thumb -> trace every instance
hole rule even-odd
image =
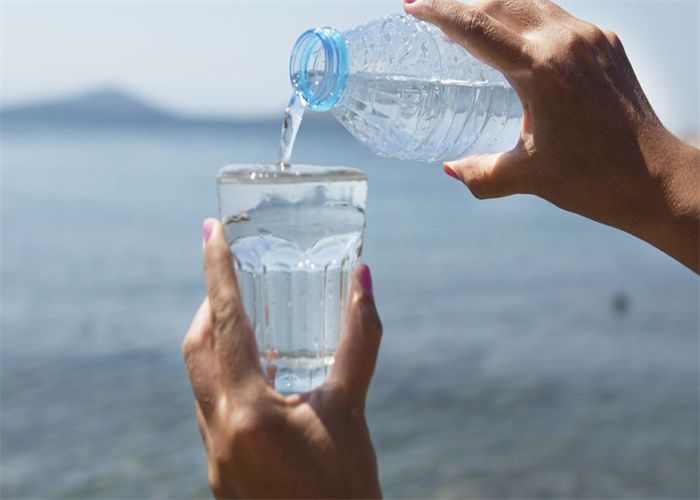
[[[376,309],[372,291],[372,284],[370,270],[366,265],[362,265],[354,270],[349,296],[350,300],[344,327],[336,354],[336,360],[332,371],[329,377],[330,381],[344,388],[351,402],[360,407],[364,407],[365,399],[376,364],[382,333],[382,325]]]
[[[525,183],[528,177],[529,171],[527,167],[528,155],[520,142],[514,149],[506,152],[492,154],[474,155],[462,159],[444,163],[443,168],[448,175],[462,181],[469,189],[476,198],[481,199],[497,198],[515,194],[529,192],[525,188]]]

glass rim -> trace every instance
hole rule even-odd
[[[219,184],[236,183],[244,183],[248,184],[257,183],[326,182],[361,181],[367,181],[367,174],[361,170],[348,167],[334,166],[301,165],[295,164],[283,169],[273,164],[230,164],[222,167],[215,178]]]

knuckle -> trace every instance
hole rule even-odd
[[[236,407],[227,406],[223,409],[221,399],[217,408],[217,419],[219,427],[219,439],[212,443],[210,457],[214,467],[210,468],[210,486],[213,480],[216,484],[218,478],[218,470],[225,469],[234,464],[237,459],[247,456],[251,450],[260,443],[260,437],[263,433],[261,424],[256,412],[252,410],[243,402],[237,402]]]
[[[263,405],[239,394],[234,401],[230,398],[224,396],[220,398],[218,403],[216,424],[218,429],[218,439],[213,440],[207,452],[209,465],[208,470],[208,477],[209,485],[217,498],[228,498],[235,489],[235,483],[240,480],[240,475],[245,469],[245,464],[259,456],[259,450],[271,449],[269,432],[279,427],[279,422],[271,418],[276,414]]]
[[[603,31],[597,27],[592,25],[584,31],[584,37],[589,44],[597,48],[603,48],[607,46],[609,42],[608,39]]]
[[[571,79],[577,75],[580,70],[580,66],[590,60],[592,55],[591,43],[579,32],[572,29],[565,29],[558,35],[556,43],[539,45],[537,57],[533,59],[532,70],[532,77],[540,84],[550,88],[569,87]]]
[[[444,2],[437,0],[423,0],[412,5],[412,12],[416,13],[421,19],[425,16],[432,18],[441,18],[450,19],[445,12]]]
[[[621,41],[619,37],[614,31],[606,30],[605,32],[604,30],[604,35],[611,46],[615,48],[619,48],[621,45]]]
[[[226,284],[216,285],[212,288],[212,316],[215,327],[221,328],[222,325],[231,324],[238,326],[243,323],[243,319],[246,318],[244,310],[240,297],[235,288]]]
[[[563,53],[576,55],[587,52],[589,47],[589,44],[586,38],[579,33],[575,31],[569,31],[564,37],[562,46],[564,49]]]
[[[545,43],[541,41],[532,43],[531,48],[532,58],[531,75],[542,83],[548,82],[552,74],[559,72],[558,68],[570,58],[569,52],[571,48],[573,34],[567,33],[560,36],[555,43]]]
[[[195,342],[191,337],[189,333],[184,339],[181,348],[182,354],[185,359],[189,358],[196,349]]]
[[[239,498],[234,485],[238,475],[234,473],[232,477],[225,464],[212,464],[210,463],[208,467],[208,483],[213,494],[216,499],[229,498]]]
[[[225,495],[225,491],[224,486],[221,480],[221,476],[218,471],[215,467],[209,466],[208,471],[208,482],[211,490],[216,498],[223,498]]]
[[[505,0],[483,0],[479,2],[478,9],[485,13],[489,15],[495,14],[501,10],[505,6],[509,3]]]
[[[235,320],[240,310],[239,304],[237,304],[235,295],[229,287],[221,286],[215,286],[212,291],[212,295],[216,296],[216,300],[212,305],[212,314],[215,325],[219,326],[224,323],[228,323]]]
[[[232,301],[226,302],[214,312],[214,324],[215,332],[220,335],[224,332],[236,332],[236,335],[243,334],[247,335],[253,333],[251,324],[242,308]]]
[[[465,9],[460,17],[462,29],[467,32],[480,32],[484,30],[486,14],[484,12],[471,8],[473,9]]]
[[[186,361],[188,359],[200,349],[203,344],[204,338],[203,332],[200,330],[190,330],[187,334],[183,340],[181,348],[182,354]]]
[[[257,446],[265,439],[266,431],[265,419],[262,412],[256,410],[249,406],[243,406],[233,413],[231,420],[230,433],[229,435],[230,449],[237,450],[244,448],[248,449],[252,446]]]

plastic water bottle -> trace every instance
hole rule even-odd
[[[349,132],[376,154],[401,159],[428,161],[451,160],[475,153],[495,152],[510,149],[517,142],[521,124],[522,108],[517,95],[502,74],[477,60],[433,25],[404,14],[392,14],[341,33],[333,28],[312,29],[302,34],[294,46],[290,62],[290,76],[295,92],[311,110],[331,112]]]

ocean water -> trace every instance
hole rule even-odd
[[[634,237],[563,212],[532,196],[479,202],[435,164],[402,163],[372,156],[337,125],[307,120],[299,133],[294,155],[296,162],[357,167],[369,173],[367,224],[362,260],[370,265],[385,334],[366,409],[386,498],[698,498],[699,289],[697,276]],[[1,497],[6,498],[208,498],[206,462],[196,423],[194,403],[180,351],[181,342],[205,291],[201,262],[202,219],[217,214],[215,174],[225,163],[272,162],[279,142],[279,121],[226,128],[10,131],[2,130],[2,182]]]

